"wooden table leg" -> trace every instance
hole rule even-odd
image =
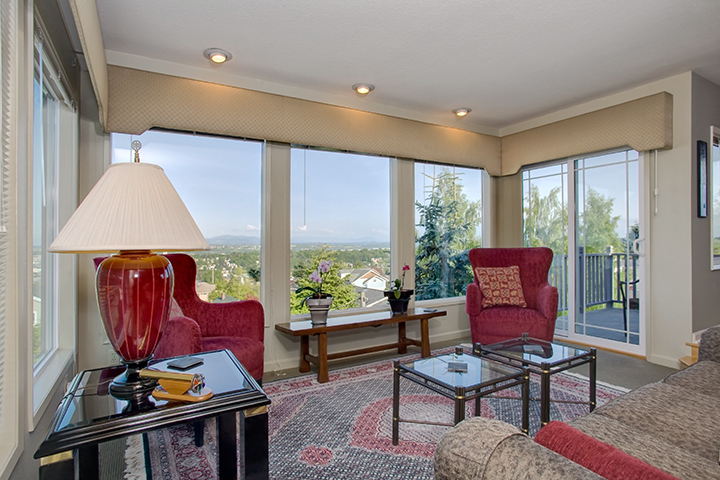
[[[328,369],[327,346],[327,333],[318,333],[318,383],[324,383],[329,381]]]
[[[86,445],[79,448],[78,453],[79,457],[78,460],[79,478],[83,480],[94,480],[99,478],[99,453],[98,444],[91,445]]]
[[[244,444],[245,476],[245,480],[266,480],[269,478],[268,439],[268,416],[266,407],[262,407],[253,412],[244,412],[244,434],[245,440]]]
[[[310,364],[307,360],[305,356],[309,354],[309,335],[305,335],[301,337],[300,360],[299,371],[302,373],[306,373],[310,371]]]
[[[237,428],[236,411],[219,415],[217,418],[218,442],[218,477],[223,480],[228,479],[238,479],[237,470],[237,439],[236,441]]]
[[[420,320],[421,326],[421,357],[425,358],[430,356],[429,329],[428,319],[424,318]]]
[[[398,354],[406,354],[407,352],[406,322],[399,322],[398,325],[398,342],[400,345],[398,348]]]

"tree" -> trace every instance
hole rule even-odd
[[[525,199],[524,212],[524,245],[533,247],[544,246],[552,249],[554,253],[562,255],[567,253],[566,231],[567,219],[567,212],[564,208],[560,198],[560,187],[552,188],[546,197],[541,197],[537,185],[531,185],[529,193]]]
[[[333,296],[333,302],[330,310],[341,310],[358,307],[359,295],[351,284],[344,281],[340,276],[340,270],[345,268],[345,263],[337,260],[337,252],[332,252],[327,244],[314,252],[311,259],[299,264],[293,268],[292,274],[296,281],[298,288],[317,286],[309,278],[311,273],[316,270],[322,260],[329,260],[333,262],[323,284],[323,290]],[[291,291],[291,314],[310,312],[306,305],[301,305],[304,295],[297,295]]]
[[[466,285],[471,282],[473,277],[467,253],[470,248],[480,245],[481,241],[474,236],[475,226],[481,221],[481,201],[470,202],[464,193],[458,175],[444,167],[437,176],[431,177],[432,183],[425,203],[416,202],[416,207],[421,216],[417,226],[423,230],[420,235],[416,230],[416,258],[415,293],[417,300],[440,298],[463,295]]]
[[[589,186],[586,192],[584,205],[578,223],[579,240],[580,244],[585,246],[585,253],[605,253],[606,247],[611,246],[617,251],[623,251],[623,246],[617,232],[620,216],[612,216],[614,199],[606,197]]]

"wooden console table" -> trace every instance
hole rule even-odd
[[[313,325],[310,320],[290,322],[275,325],[275,329],[290,336],[301,337],[300,362],[299,370],[304,373],[310,371],[310,362],[318,366],[318,382],[323,383],[328,381],[328,360],[341,358],[397,348],[398,354],[406,354],[408,345],[420,346],[422,358],[430,356],[429,330],[428,319],[436,317],[445,316],[447,312],[442,310],[417,308],[405,314],[395,316],[389,311],[378,312],[365,314],[329,317],[325,325]],[[369,327],[375,327],[387,324],[398,324],[398,339],[396,343],[381,345],[343,352],[328,354],[327,349],[327,333],[332,332],[337,332]],[[406,335],[406,322],[419,321],[421,326],[421,340],[409,339]],[[309,354],[309,335],[317,336],[317,356]]]

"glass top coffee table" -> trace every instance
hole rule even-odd
[[[528,433],[529,374],[527,368],[510,366],[465,352],[461,347],[457,347],[455,352],[408,362],[394,361],[393,403],[393,424],[392,441],[394,446],[398,444],[399,422],[449,426],[455,425],[465,418],[465,405],[468,400],[475,400],[475,413],[480,412],[480,399],[496,392],[519,385],[522,385],[522,431]],[[399,418],[400,382],[401,377],[423,386],[441,395],[454,400],[454,423],[431,422]],[[466,371],[454,371],[451,364],[455,362],[460,369],[464,366]]]
[[[589,405],[589,410],[593,411],[596,405],[596,363],[597,353],[595,348],[585,349],[532,338],[526,334],[521,337],[493,344],[483,345],[478,343],[474,344],[474,353],[481,357],[501,362],[514,367],[527,367],[530,372],[540,376],[541,390],[540,406],[541,416],[541,424],[546,425],[550,420],[550,405],[552,401],[550,393],[550,379],[551,375],[585,364],[589,364],[589,402],[582,402],[564,401],[564,403],[576,403]]]

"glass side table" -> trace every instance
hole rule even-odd
[[[597,353],[595,348],[583,349],[558,343],[535,339],[525,335],[517,338],[493,344],[483,345],[478,343],[474,344],[474,353],[479,356],[519,368],[526,367],[532,373],[540,376],[541,392],[540,402],[541,424],[546,425],[550,420],[550,403],[552,402],[550,388],[550,377],[554,374],[585,364],[589,364],[589,402],[581,402],[563,401],[567,403],[589,404],[589,411],[593,411],[596,405],[596,363]]]
[[[394,360],[393,405],[393,414],[392,443],[397,446],[399,437],[399,426],[400,422],[452,426],[465,419],[465,405],[468,400],[475,400],[475,412],[480,412],[480,404],[481,398],[496,392],[519,385],[522,387],[522,431],[528,432],[529,373],[526,368],[510,366],[474,355],[463,351],[462,347],[457,347],[454,353],[446,354],[403,363],[398,360]],[[399,418],[400,390],[400,381],[401,377],[423,386],[441,395],[454,400],[454,423],[426,422]],[[449,370],[447,365],[451,362],[467,364],[467,372]]]

